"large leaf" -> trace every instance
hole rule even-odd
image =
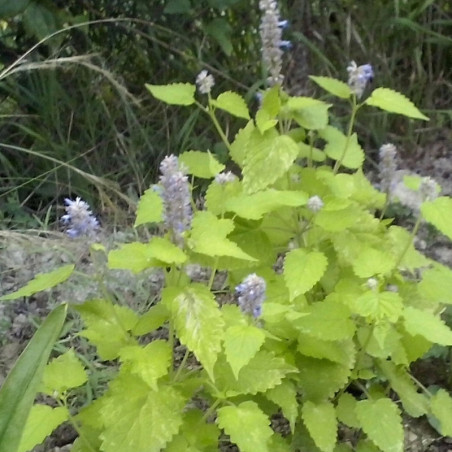
[[[452,270],[449,268],[438,264],[433,268],[429,269],[422,272],[422,279],[418,285],[418,292],[427,300],[436,303],[452,304]]]
[[[411,101],[402,94],[387,88],[377,88],[372,92],[371,96],[367,98],[365,102],[367,105],[374,106],[386,111],[403,115],[411,118],[425,120],[430,120],[427,116],[423,115]]]
[[[314,82],[325,90],[334,95],[341,98],[346,99],[350,98],[352,92],[350,88],[346,83],[336,79],[328,77],[320,76],[309,76],[310,79],[314,81]]]
[[[172,387],[161,385],[157,391],[151,390],[139,377],[128,374],[116,379],[112,384],[101,409],[101,416],[104,426],[101,450],[112,452],[160,452],[178,431],[182,423],[183,408],[186,402],[183,396]]]
[[[436,418],[439,421],[441,433],[442,435],[452,437],[452,420],[451,416],[452,408],[452,398],[448,392],[443,389],[439,389],[436,393],[431,400],[431,405],[432,413]]]
[[[108,267],[111,269],[126,269],[131,271],[134,273],[138,273],[143,271],[148,268],[160,265],[159,261],[153,257],[151,249],[148,244],[136,242],[131,242],[133,243],[124,244],[118,249],[110,251],[108,255]]]
[[[42,443],[46,437],[50,435],[54,429],[70,418],[70,413],[66,407],[59,407],[53,408],[46,405],[38,404],[33,406],[31,410],[25,426],[23,435],[17,452],[23,452],[30,451],[33,447]]]
[[[243,165],[243,186],[248,193],[253,193],[266,188],[273,184],[277,179],[284,175],[297,157],[298,153],[298,146],[295,141],[285,135],[280,136],[277,132],[272,129],[262,134],[257,130],[253,131],[247,144]]]
[[[319,136],[328,142],[325,148],[325,152],[328,157],[335,160],[341,160],[341,163],[345,168],[356,169],[361,167],[364,160],[364,152],[358,142],[356,133],[352,134],[349,139],[339,130],[331,126],[328,126],[319,131]]]
[[[404,368],[395,366],[391,361],[379,361],[379,366],[382,370],[384,374],[391,384],[392,389],[397,393],[401,400],[404,408],[409,415],[413,417],[419,417],[425,414],[429,411],[428,400],[424,394],[417,392],[417,388],[410,376]]]
[[[308,400],[303,404],[302,411],[302,418],[310,435],[319,449],[323,452],[333,452],[337,439],[337,430],[338,426],[335,409],[331,402],[314,403]]]
[[[60,395],[64,393],[69,389],[79,387],[87,381],[87,375],[83,366],[75,354],[73,349],[70,349],[69,351],[54,359],[46,366],[39,391],[51,396],[55,396],[55,392]]]
[[[212,178],[223,170],[225,166],[217,161],[215,157],[209,152],[205,152],[193,150],[182,153],[179,156],[179,162],[188,168],[188,173],[196,177],[208,179]]]
[[[216,388],[227,396],[233,396],[241,394],[256,394],[260,392],[264,392],[279,385],[287,374],[296,371],[296,368],[286,363],[284,359],[277,357],[272,353],[267,351],[261,350],[240,370],[237,381],[235,378],[231,368],[222,354],[215,367],[215,376]]]
[[[211,100],[211,104],[217,108],[224,110],[234,116],[245,119],[250,119],[250,118],[247,106],[243,98],[238,94],[234,92],[228,91],[219,95],[217,99]]]
[[[230,437],[233,442],[238,446],[241,452],[270,452],[268,446],[268,442],[273,433],[270,427],[270,421],[255,402],[251,401],[245,401],[238,405],[228,406],[217,409],[217,423]]]
[[[395,292],[391,292],[387,291],[383,292],[377,292],[369,290],[354,299],[353,308],[354,312],[373,321],[377,321],[387,319],[391,322],[396,322],[402,313],[403,309],[403,301],[399,294]]]
[[[363,400],[357,403],[356,412],[362,428],[365,434],[384,452],[403,452],[404,437],[404,433],[402,425],[402,421],[398,407],[390,398],[382,398],[377,400]]]
[[[161,197],[155,189],[151,188],[144,192],[140,199],[138,204],[136,220],[135,219],[134,227],[147,223],[160,223],[163,219],[163,202]]]
[[[75,267],[73,264],[69,264],[47,273],[38,274],[35,278],[30,281],[23,287],[15,292],[0,297],[0,301],[5,300],[10,300],[22,297],[30,296],[36,293],[53,287],[67,280],[73,272]]]
[[[286,108],[290,109],[295,120],[300,126],[306,129],[312,129],[317,130],[325,128],[328,123],[328,110],[332,105],[309,97],[290,97],[287,102]]]
[[[452,330],[437,316],[430,312],[421,310],[411,307],[406,307],[404,311],[404,324],[406,331],[412,335],[420,335],[432,342],[437,344],[449,346],[452,345]]]
[[[320,280],[324,273],[328,263],[327,259],[323,253],[316,251],[309,252],[303,249],[296,249],[291,251],[286,255],[284,263],[284,278],[290,293],[290,299],[293,300],[298,296],[307,292]]]
[[[421,205],[421,212],[425,220],[437,228],[441,232],[452,239],[452,223],[450,220],[452,213],[452,198],[448,197],[439,197],[433,201],[425,202]]]
[[[177,105],[183,105],[185,106],[193,104],[195,100],[194,96],[196,88],[195,85],[190,84],[186,83],[175,83],[167,85],[157,85],[145,84],[146,87],[154,97],[168,104]]]
[[[213,257],[227,256],[254,261],[256,260],[240,249],[236,243],[226,238],[234,229],[234,224],[232,220],[228,219],[219,219],[209,211],[200,211],[195,214],[192,223],[192,229],[189,244],[193,251]]]
[[[49,356],[60,333],[66,317],[67,305],[61,305],[51,312],[36,332],[7,377],[0,390],[0,452],[11,452],[17,450],[20,442],[24,426],[28,417]]]
[[[138,315],[128,307],[115,305],[106,300],[91,300],[75,307],[75,308],[81,315],[86,327],[79,335],[88,338],[91,343],[97,347],[98,353],[102,359],[109,360],[117,358],[121,348],[130,345],[135,345],[136,341],[129,332],[136,324],[138,320]]]
[[[284,206],[296,207],[306,204],[308,197],[306,193],[299,191],[279,191],[272,189],[268,189],[252,194],[242,194],[233,198],[226,202],[226,209],[236,213],[243,218],[255,220],[261,219],[263,215]]]
[[[346,340],[353,337],[355,329],[355,322],[350,319],[350,310],[344,304],[337,302],[332,298],[328,298],[323,301],[314,303],[307,307],[304,311],[304,316],[293,321],[293,326],[302,332],[325,341],[336,341]]]
[[[360,250],[359,254],[353,259],[353,270],[356,275],[362,278],[369,278],[373,276],[381,274],[383,275],[391,271],[395,267],[396,263],[394,258],[389,253],[373,248],[369,246],[363,245]]]
[[[268,390],[265,394],[266,397],[281,408],[285,418],[289,421],[292,433],[294,432],[295,428],[295,423],[298,416],[298,408],[297,391],[295,386],[292,382],[285,378],[282,383],[274,388]]]
[[[175,288],[167,288],[163,290],[162,298],[165,304],[171,312],[174,320],[174,324],[180,341],[192,351],[211,377],[213,380],[213,367],[221,350],[221,345],[224,333],[224,322],[221,312],[213,295],[205,285],[195,283],[187,286],[183,289]]]
[[[161,377],[167,374],[171,361],[172,350],[168,342],[161,340],[155,340],[145,346],[141,346],[135,345],[122,348],[119,355],[121,362],[123,362],[123,368],[132,374],[137,375],[150,386],[153,390],[157,391],[157,380]]]
[[[224,339],[224,347],[227,360],[231,367],[235,377],[238,378],[239,371],[254,357],[262,345],[265,339],[265,333],[260,329],[250,325],[238,325],[227,328]]]

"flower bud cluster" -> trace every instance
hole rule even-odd
[[[230,171],[226,171],[228,172],[222,172],[218,174],[215,176],[215,180],[217,183],[222,185],[233,182],[238,179],[237,176]]]
[[[207,70],[202,70],[198,75],[196,79],[196,84],[198,87],[199,92],[202,94],[208,94],[212,91],[211,90],[215,83],[214,77],[210,74],[208,74]]]
[[[265,67],[269,74],[268,81],[269,86],[282,83],[285,77],[281,74],[282,66],[282,60],[283,50],[291,48],[291,41],[282,40],[282,29],[287,27],[289,21],[280,20],[279,10],[277,1],[271,0],[259,0],[259,7],[263,14],[259,28],[262,46],[261,48],[262,58]]]
[[[238,303],[240,308],[244,313],[252,315],[254,318],[258,318],[262,312],[262,304],[265,299],[266,293],[266,283],[264,279],[253,273],[249,275],[237,286],[235,290],[238,297]]]
[[[374,74],[373,69],[371,65],[367,64],[359,66],[353,60],[347,68],[349,76],[348,80],[348,84],[358,99],[360,99],[368,83],[373,80]]]
[[[322,208],[323,208],[324,204],[322,200],[319,196],[315,195],[311,197],[310,197],[307,202],[307,208],[311,211],[315,213],[319,212]]]
[[[379,166],[380,186],[382,191],[389,195],[392,192],[393,186],[395,183],[395,178],[397,167],[396,160],[397,152],[396,147],[392,144],[388,143],[381,146],[379,152]]]
[[[65,206],[66,214],[61,217],[62,222],[69,227],[66,231],[69,237],[74,238],[82,236],[92,236],[99,230],[99,222],[94,216],[88,204],[79,197],[76,197],[75,201],[68,198],[65,199],[66,208]]]
[[[172,232],[176,243],[180,244],[182,240],[182,233],[190,228],[192,218],[192,214],[190,188],[187,177],[176,156],[171,155],[164,158],[160,165],[161,176],[159,180],[161,187],[160,196],[162,197],[164,209],[164,221],[166,228]]]
[[[421,182],[419,188],[419,192],[423,201],[434,201],[438,196],[439,190],[439,186],[433,178],[429,177],[424,177]]]

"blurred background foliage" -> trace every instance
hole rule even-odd
[[[198,72],[206,67],[216,78],[216,93],[228,89],[238,90],[253,106],[255,91],[261,87],[264,76],[260,67],[259,17],[258,0],[0,0],[0,228],[55,227],[65,197],[78,195],[85,199],[113,226],[130,219],[138,197],[157,177],[158,165],[163,155],[192,149],[211,150],[221,157],[223,150],[215,133],[200,111],[166,106],[153,100],[144,87],[145,83],[164,84],[176,81],[193,82]],[[359,64],[372,63],[376,74],[374,86],[387,86],[406,94],[432,119],[428,124],[397,119],[383,113],[367,112],[360,116],[358,131],[369,153],[394,136],[409,146],[419,145],[426,136],[434,137],[450,126],[452,115],[452,6],[450,0],[280,0],[281,16],[291,21],[284,38],[293,42],[292,50],[286,53],[285,88],[293,95],[321,95],[308,80],[308,74],[327,75],[346,80],[346,65],[353,59]],[[346,110],[334,109],[334,121],[341,123],[345,118]],[[231,136],[243,123],[228,124]]]

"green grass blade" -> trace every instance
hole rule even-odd
[[[55,342],[58,338],[65,320],[67,311],[67,305],[61,305],[50,313],[36,332],[12,369],[0,390],[0,452],[14,452],[18,449],[23,429],[25,425],[47,362]]]

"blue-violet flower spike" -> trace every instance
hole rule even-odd
[[[171,155],[164,158],[160,165],[161,175],[159,179],[162,189],[160,196],[162,197],[164,209],[164,222],[167,229],[172,231],[175,242],[179,245],[183,242],[182,233],[190,228],[192,219],[191,196],[190,188],[187,177],[176,156]]]
[[[284,76],[281,74],[283,49],[291,47],[291,42],[282,40],[282,29],[287,26],[287,21],[280,20],[277,1],[273,0],[259,0],[259,7],[262,12],[261,22],[259,28],[260,36],[262,45],[261,49],[263,65],[269,74],[267,82],[271,86],[283,83]]]
[[[61,217],[62,222],[70,227],[66,231],[69,237],[74,238],[82,236],[92,236],[99,230],[99,222],[94,216],[88,204],[79,197],[76,197],[75,201],[68,198],[65,199],[66,208],[65,206],[66,214]]]
[[[264,279],[254,274],[250,274],[237,286],[235,290],[238,297],[238,303],[240,308],[244,313],[252,315],[254,318],[258,318],[262,313],[262,304],[266,296],[266,283]]]
[[[372,66],[369,64],[358,66],[353,60],[347,68],[349,76],[348,80],[348,84],[358,99],[360,99],[368,83],[372,81],[374,74]]]

